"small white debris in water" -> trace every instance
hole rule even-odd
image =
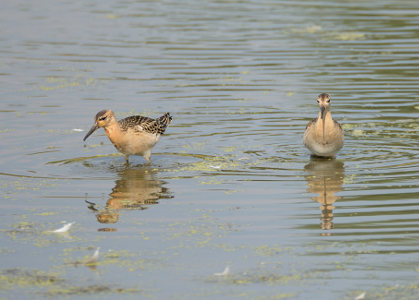
[[[83,132],[84,130],[83,129],[75,128],[73,129],[72,130],[72,131],[79,132]]]
[[[230,268],[231,267],[227,266],[226,267],[222,273],[214,273],[215,276],[227,276],[230,272]]]
[[[75,222],[70,222],[72,223],[68,223],[66,224],[62,227],[58,229],[51,231],[49,232],[60,233],[64,233],[68,231],[74,223]]]
[[[221,165],[216,165],[218,166],[213,165],[211,165],[208,167],[215,169],[220,169],[221,167]]]
[[[366,292],[364,292],[358,295],[358,296],[353,299],[355,300],[361,300],[365,298],[366,294]]]
[[[244,160],[248,160],[251,158],[247,157],[242,157],[237,159],[240,161]]]
[[[95,263],[98,260],[100,247],[98,247],[92,256],[86,263],[87,264]]]

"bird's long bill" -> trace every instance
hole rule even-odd
[[[323,140],[324,142],[325,134],[325,115],[326,117],[325,110],[325,106],[321,106],[320,109],[321,113],[322,125],[322,130],[323,136],[322,134]]]
[[[94,131],[98,129],[98,128],[97,124],[94,124],[86,135],[83,139],[84,142]]]
[[[325,107],[323,106],[320,107],[321,115],[321,117],[324,121],[325,116],[325,112],[324,114],[325,110]]]

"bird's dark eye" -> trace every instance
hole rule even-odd
[[[107,116],[102,116],[104,117],[100,117],[99,120],[102,121],[106,120]]]
[[[317,100],[317,104],[318,103],[321,101]]]
[[[328,98],[327,103],[330,103],[331,100],[329,99]]]

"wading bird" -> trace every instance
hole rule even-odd
[[[167,127],[171,123],[172,119],[169,113],[167,113],[158,118],[154,119],[147,117],[136,115],[125,118],[118,121],[111,110],[102,110],[96,114],[94,124],[86,135],[83,140],[84,142],[96,129],[103,127],[108,137],[118,151],[125,155],[127,165],[129,162],[129,155],[138,155],[142,156],[150,163],[151,150],[158,141],[160,137],[160,135],[164,133]]]
[[[313,155],[323,157],[334,157],[338,151],[342,148],[344,141],[343,131],[339,123],[332,119],[330,108],[330,97],[327,93],[323,93],[318,96],[317,100],[320,110],[318,117],[309,122],[306,128],[303,140],[305,146],[311,151]]]

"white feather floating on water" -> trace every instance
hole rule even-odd
[[[228,266],[226,266],[226,267],[222,273],[214,273],[215,276],[225,276],[229,275],[230,271],[230,267]]]
[[[86,263],[87,264],[91,264],[97,262],[97,261],[99,257],[99,253],[100,247],[98,247],[92,256]]]
[[[365,298],[366,294],[366,292],[364,292],[358,295],[358,296],[353,299],[355,300],[361,300]]]
[[[72,223],[68,223],[61,227],[61,228],[51,231],[49,232],[60,233],[64,233],[68,231],[74,223],[75,222],[70,222]]]
[[[237,159],[240,161],[247,160],[251,159],[248,157],[242,157]]]
[[[221,167],[221,165],[211,165],[208,167],[215,169],[220,169]]]

